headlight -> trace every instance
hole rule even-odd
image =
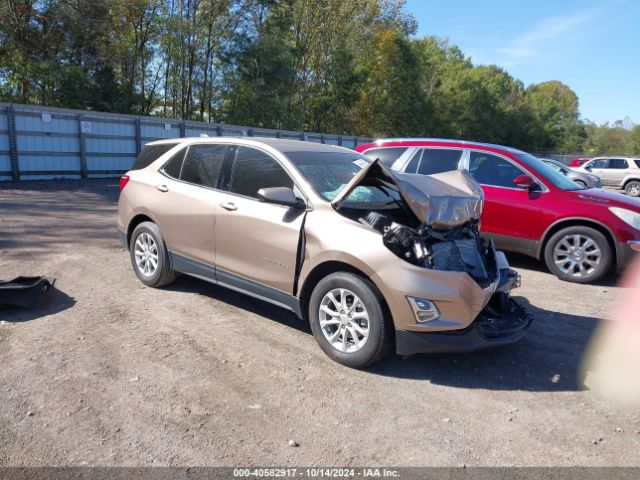
[[[629,210],[623,208],[615,207],[609,207],[609,210],[615,215],[623,221],[634,228],[640,230],[640,213]]]
[[[407,298],[411,306],[417,323],[425,323],[430,322],[437,319],[440,315],[438,310],[436,306],[430,301],[425,299],[413,297],[407,297]]]

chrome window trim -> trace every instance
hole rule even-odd
[[[215,146],[220,145],[230,147],[235,147],[244,146],[250,148],[255,148],[262,151],[277,162],[291,179],[294,187],[301,193],[307,207],[306,211],[313,211],[313,206],[306,193],[297,183],[288,170],[281,161],[269,152],[252,145],[248,145],[240,143],[208,142],[198,142],[186,144],[183,160],[183,164],[189,152],[190,147],[194,145],[208,145]],[[163,176],[172,181],[178,182],[183,184],[216,192],[228,194],[262,203],[259,199],[239,194],[226,190],[185,181],[171,176],[165,172],[164,168],[174,157],[178,153],[183,149],[179,149],[166,161],[158,171]],[[285,208],[292,208],[285,205],[269,204]],[[232,167],[235,160],[235,155],[232,161]],[[180,174],[182,173],[182,165],[181,167]]]

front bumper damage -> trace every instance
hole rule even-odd
[[[514,300],[510,296],[510,290],[520,285],[518,273],[510,269],[502,269],[499,285],[488,304],[468,327],[458,330],[431,332],[421,332],[396,329],[395,333],[397,354],[405,356],[421,353],[451,353],[472,351],[514,343],[522,338],[532,323],[532,317]]]

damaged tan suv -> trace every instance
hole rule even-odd
[[[144,285],[159,287],[171,283],[179,272],[255,296],[290,310],[308,321],[319,345],[333,360],[351,367],[364,367],[379,360],[394,347],[402,356],[424,352],[462,351],[512,343],[523,336],[531,320],[510,297],[510,290],[518,285],[518,275],[510,269],[503,254],[479,238],[478,225],[483,203],[482,189],[466,172],[458,171],[429,176],[398,173],[347,148],[274,138],[185,138],[148,143],[131,171],[122,177],[117,227],[130,254],[133,269]]]

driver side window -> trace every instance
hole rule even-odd
[[[590,165],[589,163],[589,168],[602,169],[608,168],[608,164],[609,160],[607,159],[600,159],[593,161]]]
[[[516,188],[514,181],[517,176],[524,174],[524,172],[509,161],[498,156],[482,152],[472,151],[470,157],[470,162],[469,171],[477,182],[483,185],[510,188]]]

